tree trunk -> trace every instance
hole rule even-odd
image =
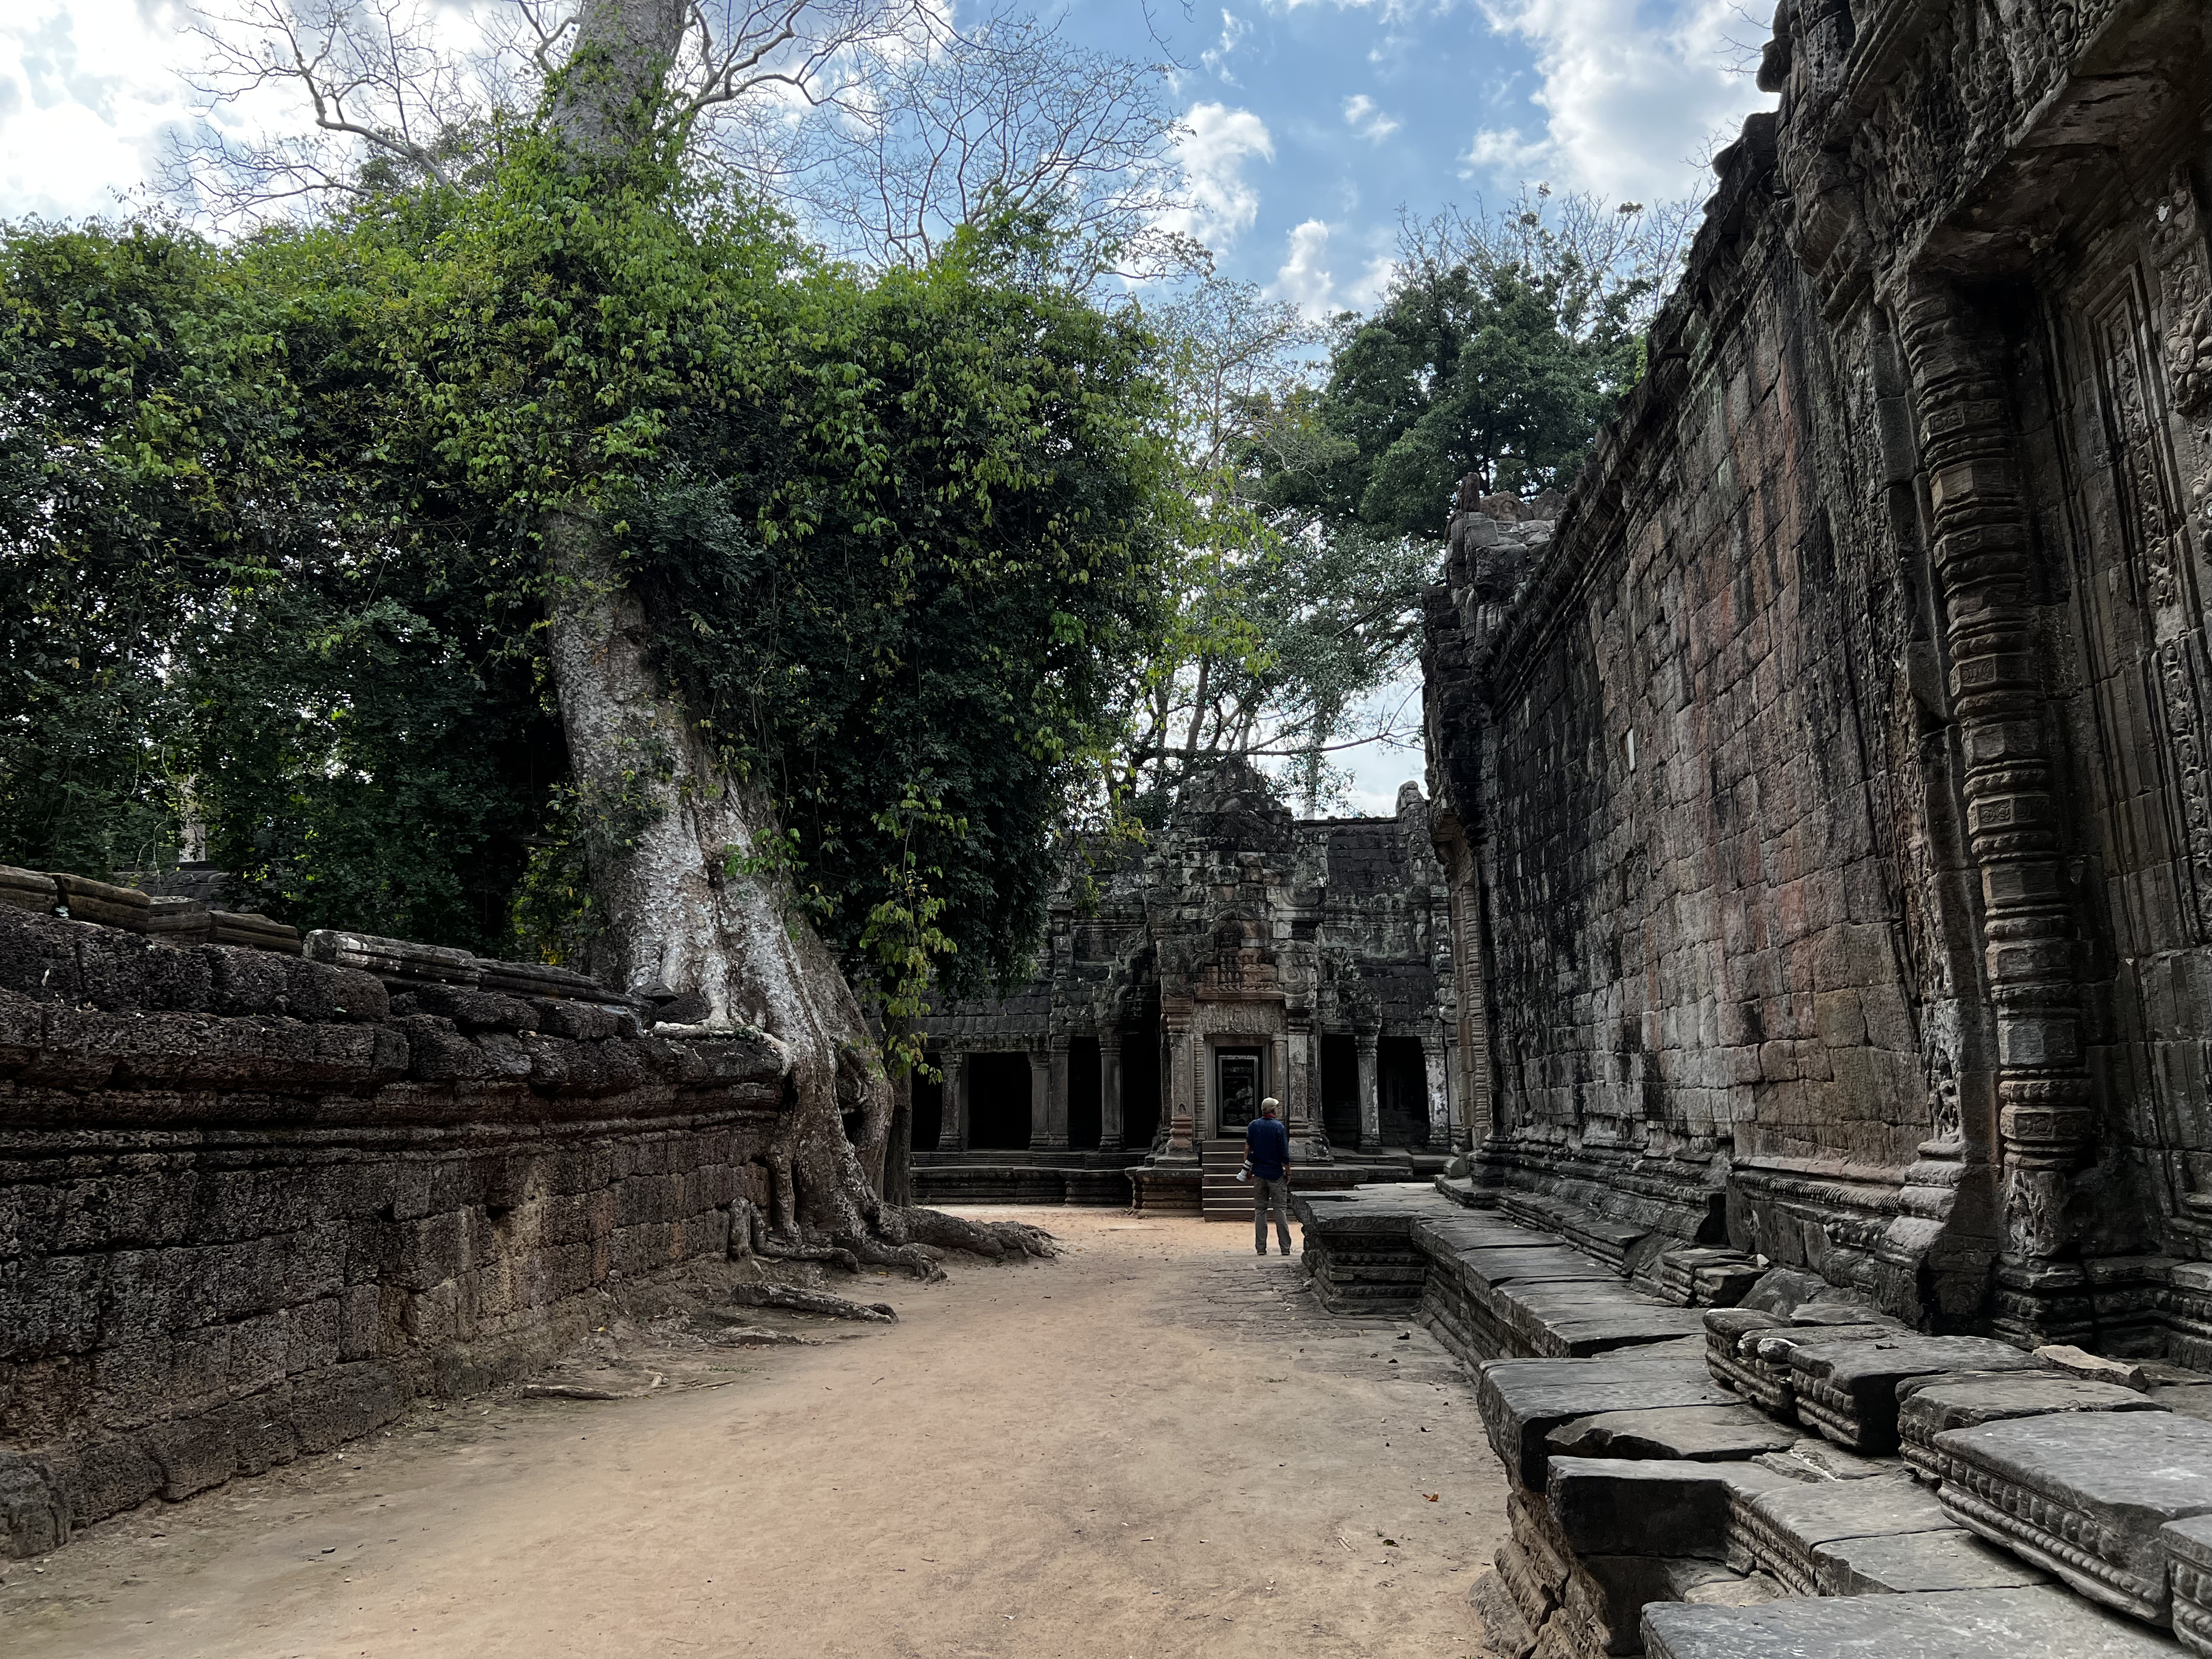
[[[784,1125],[770,1153],[774,1232],[801,1245],[826,1243],[931,1278],[939,1270],[916,1241],[1048,1254],[1043,1233],[1002,1223],[988,1229],[884,1205],[870,1175],[880,1175],[892,1126],[893,1091],[860,1006],[826,945],[789,904],[786,882],[763,854],[780,845],[775,808],[758,784],[732,778],[653,666],[644,607],[627,586],[607,530],[589,507],[572,502],[540,518],[551,586],[548,653],[576,784],[592,827],[586,854],[601,930],[593,945],[592,969],[629,993],[662,997],[696,992],[706,1008],[693,1033],[749,1027],[769,1035],[783,1053],[788,1090]],[[580,18],[575,52],[549,116],[555,131],[586,164],[610,164],[650,136],[650,119],[689,15],[684,0],[589,0]]]

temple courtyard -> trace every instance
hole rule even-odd
[[[1296,1260],[1255,1258],[1245,1227],[1093,1209],[994,1210],[1052,1228],[1065,1250],[1054,1262],[959,1267],[946,1284],[866,1280],[900,1315],[893,1325],[782,1319],[820,1344],[657,1354],[647,1329],[618,1361],[642,1397],[582,1399],[605,1375],[422,1407],[368,1440],[172,1505],[155,1499],[41,1559],[0,1562],[0,1649],[15,1659],[450,1656],[1003,1656],[1481,1655],[1467,1590],[1504,1537],[1505,1479],[1485,1443],[1469,1377],[1411,1321],[1334,1317],[1318,1307]]]

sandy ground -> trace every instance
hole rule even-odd
[[[386,1436],[175,1505],[149,1503],[40,1563],[0,1562],[0,1650],[11,1659],[461,1656],[845,1656],[924,1659],[1047,1656],[1479,1656],[1484,1650],[1465,1594],[1504,1533],[1502,1475],[1483,1444],[1469,1382],[1425,1332],[1404,1322],[1335,1319],[1318,1308],[1293,1260],[1255,1258],[1243,1227],[1058,1208],[1013,1212],[1060,1233],[1067,1254],[1052,1263],[965,1267],[946,1285],[866,1279],[902,1316],[896,1326],[806,1326],[828,1342],[714,1355],[719,1387],[608,1401],[502,1396],[418,1412]]]

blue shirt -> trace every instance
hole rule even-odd
[[[1289,1152],[1287,1129],[1279,1119],[1256,1118],[1248,1124],[1246,1133],[1248,1153],[1255,1176],[1264,1180],[1283,1180]]]

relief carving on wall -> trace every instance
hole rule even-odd
[[[2153,333],[2137,284],[2125,282],[2090,316],[2123,532],[2151,605],[2148,644],[2153,700],[2164,728],[2173,781],[2179,846],[2194,891],[2195,937],[2212,936],[2212,768],[2209,766],[2203,691],[2191,641],[2199,620],[2190,583],[2187,542],[2173,500],[2165,428],[2148,357]],[[2177,174],[2178,184],[2162,195],[2149,246],[2172,318],[2172,296],[2179,289],[2203,294],[2205,278],[2203,227],[2185,174]],[[2170,320],[2163,340],[2169,396],[2179,385],[2171,354],[2174,329]],[[2193,273],[2178,284],[2176,270]]]
[[[2159,270],[2165,319],[2161,344],[2171,408],[2184,418],[2197,416],[2212,405],[2212,265],[2209,265],[2203,216],[2195,187],[2185,165],[2176,167],[2154,208],[2149,245],[2153,260]]]

